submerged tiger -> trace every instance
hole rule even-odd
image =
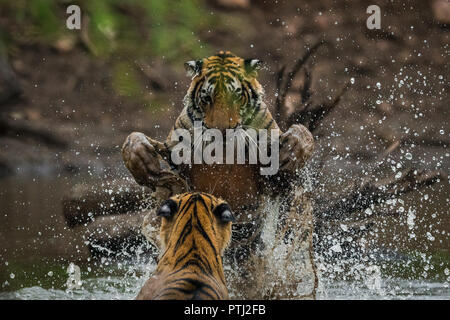
[[[224,201],[211,195],[203,193],[185,193],[173,197],[163,203],[155,215],[162,217],[160,232],[160,238],[163,248],[163,252],[154,275],[146,282],[136,298],[140,300],[146,299],[165,300],[169,299],[178,300],[207,300],[228,299],[228,295],[222,263],[222,257],[231,237],[231,225],[234,217],[229,205]]]
[[[224,199],[233,207],[237,222],[233,226],[233,237],[228,256],[233,270],[242,270],[242,280],[249,293],[242,293],[244,297],[259,298],[252,295],[252,272],[248,270],[248,264],[258,255],[267,204],[277,204],[279,213],[279,232],[285,232],[290,238],[297,239],[301,236],[306,247],[312,248],[312,235],[310,223],[299,225],[288,225],[292,222],[298,224],[306,219],[301,216],[305,206],[298,206],[302,192],[297,186],[293,186],[291,182],[298,179],[298,173],[312,154],[314,147],[314,140],[307,128],[301,125],[292,125],[287,131],[279,133],[279,172],[272,176],[261,176],[259,164],[217,164],[186,164],[176,165],[170,157],[176,143],[171,140],[176,129],[187,129],[193,137],[194,123],[201,122],[202,130],[217,129],[223,132],[227,129],[257,130],[261,129],[280,130],[264,101],[264,91],[257,78],[262,63],[256,59],[244,59],[229,52],[220,51],[217,55],[185,63],[185,67],[192,80],[184,100],[184,106],[165,142],[160,142],[138,132],[131,133],[126,139],[122,148],[122,155],[126,166],[138,183],[157,191],[166,190],[164,198],[187,191],[207,192]],[[149,241],[155,244],[155,234],[152,230],[158,229],[159,220],[150,215],[144,220],[143,231]]]

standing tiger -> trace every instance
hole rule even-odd
[[[203,164],[177,165],[172,162],[171,153],[175,145],[171,138],[175,129],[187,129],[193,136],[194,123],[201,123],[202,130],[211,129],[225,130],[239,128],[244,130],[279,129],[263,99],[264,91],[256,76],[262,64],[258,59],[243,59],[229,52],[221,51],[216,55],[196,61],[185,62],[185,67],[192,81],[184,100],[184,106],[164,144],[141,133],[133,132],[127,137],[122,148],[122,154],[126,166],[138,183],[157,191],[165,190],[169,194],[164,197],[187,191],[207,192],[224,199],[234,208],[237,222],[233,226],[233,236],[230,248],[226,254],[226,259],[232,270],[239,270],[239,275],[234,278],[239,280],[237,285],[249,289],[256,282],[254,266],[259,264],[254,262],[265,255],[264,250],[270,250],[270,244],[264,243],[262,233],[267,223],[268,211],[275,203],[278,216],[275,228],[284,235],[277,237],[287,243],[293,244],[300,238],[308,249],[310,262],[307,267],[313,271],[314,267],[312,256],[312,220],[310,205],[305,203],[301,187],[292,183],[299,171],[312,154],[314,147],[314,140],[307,128],[301,125],[293,125],[285,132],[279,134],[279,171],[276,175],[268,176],[260,175],[258,164]],[[152,216],[147,216],[143,225],[143,232],[147,239],[154,244],[159,220]],[[246,292],[237,289],[239,296],[245,298],[271,297],[275,294],[269,289],[264,288],[259,292],[253,289]],[[292,286],[282,285],[292,291],[296,291],[296,282]],[[296,294],[288,292],[277,296],[290,297]],[[315,276],[314,287],[311,292],[315,292],[318,280]]]
[[[173,197],[163,203],[155,215],[162,218],[160,233],[163,254],[160,259],[155,273],[144,285],[137,297],[140,301],[146,299],[158,300],[207,300],[228,299],[228,294],[222,262],[223,253],[231,238],[231,224],[234,219],[233,213],[226,202],[211,195],[203,193],[185,193]]]

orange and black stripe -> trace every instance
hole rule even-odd
[[[154,276],[148,280],[136,299],[181,299],[185,300],[194,299],[208,300],[213,299],[228,299],[228,294],[223,270],[222,259],[223,253],[231,237],[231,223],[234,217],[227,203],[211,195],[203,193],[186,193],[172,198],[163,203],[157,214],[163,217],[160,236],[164,249]]]

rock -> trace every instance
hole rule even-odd
[[[447,24],[450,23],[450,2],[447,0],[436,0],[432,2],[432,11],[435,19],[439,22],[443,24]]]

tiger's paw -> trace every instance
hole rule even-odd
[[[161,171],[160,160],[161,156],[156,151],[154,147],[143,133],[133,132],[126,139],[122,147],[122,154],[124,162],[127,168],[133,176],[137,183],[154,189],[156,184],[157,179]]]
[[[280,170],[293,172],[303,167],[312,154],[314,149],[314,139],[310,131],[305,126],[294,124],[287,131],[280,136]]]

